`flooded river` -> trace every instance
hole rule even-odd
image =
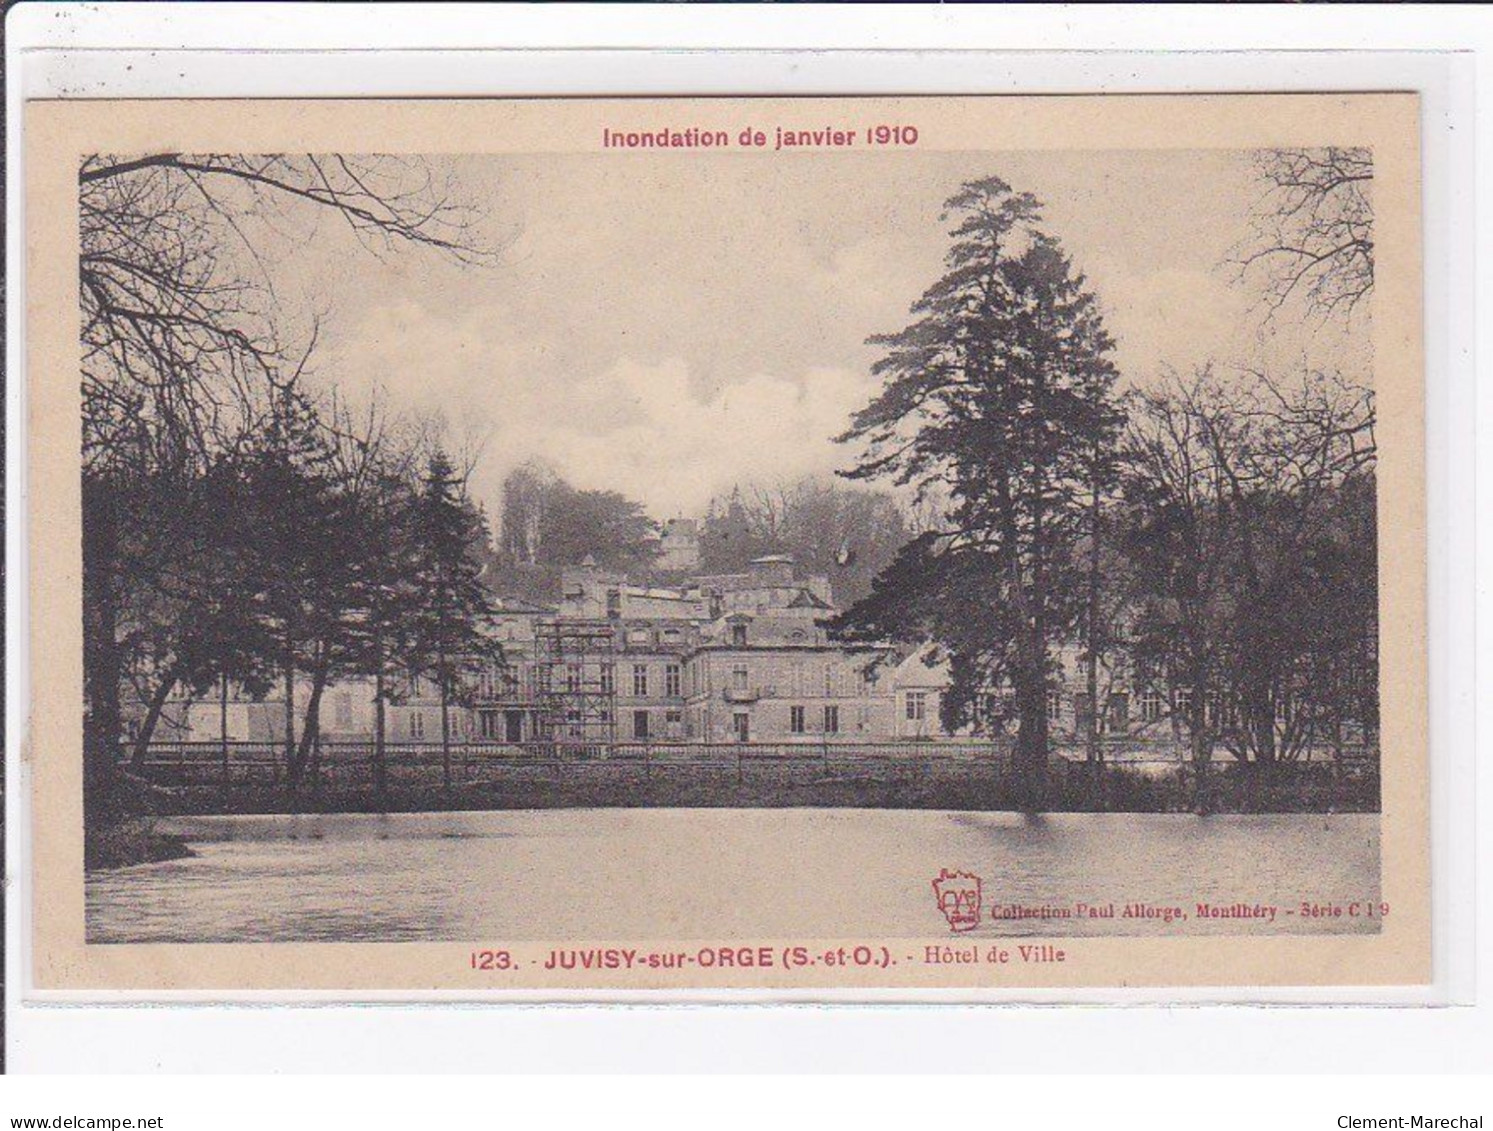
[[[92,942],[166,942],[482,940],[916,936],[945,929],[930,884],[943,868],[966,871],[982,878],[983,921],[977,936],[1375,931],[1378,921],[1361,917],[1304,919],[1301,903],[1366,905],[1379,899],[1378,815],[1320,815],[1022,814],[883,810],[573,809],[567,810],[361,815],[179,818],[161,822],[161,830],[186,837],[196,856],[89,875],[86,924]],[[1272,914],[1201,917],[1198,906],[1275,909]],[[1168,907],[1185,913],[1166,922]]]

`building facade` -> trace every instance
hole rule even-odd
[[[562,577],[560,602],[551,606],[510,599],[496,600],[494,631],[504,651],[504,664],[476,674],[447,712],[453,741],[492,744],[740,743],[805,744],[949,741],[1013,734],[1016,726],[1008,694],[984,695],[975,724],[951,732],[941,718],[950,672],[937,647],[851,644],[831,640],[825,626],[836,611],[827,578],[800,575],[790,558],[776,555],[757,559],[743,573],[685,576],[678,585],[638,584],[587,561]],[[1050,732],[1059,750],[1082,751],[1094,729],[1109,749],[1174,753],[1188,741],[1189,689],[1135,680],[1122,656],[1099,667],[1092,697],[1082,653],[1070,645],[1059,649],[1047,703]],[[256,702],[235,694],[170,702],[157,725],[154,741],[282,743],[285,735],[285,699],[274,694]],[[391,744],[437,745],[442,739],[439,691],[428,678],[397,681],[385,699],[385,738]],[[326,742],[368,743],[375,730],[374,683],[369,677],[334,683],[323,694],[319,730]],[[295,718],[302,725],[310,687],[296,686]],[[1208,703],[1209,718],[1227,727],[1228,705]],[[1361,726],[1335,740],[1364,742]]]

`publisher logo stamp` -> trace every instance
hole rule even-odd
[[[939,876],[931,882],[940,909],[946,918],[952,931],[959,932],[971,930],[979,924],[982,904],[982,882],[979,876],[964,872],[952,872],[947,869],[941,869]]]

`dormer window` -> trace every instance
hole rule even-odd
[[[733,646],[744,647],[747,645],[747,625],[744,623],[736,623],[731,626],[731,642]]]

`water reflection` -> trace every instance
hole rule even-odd
[[[678,938],[926,936],[943,927],[929,884],[942,868],[971,871],[983,879],[986,916],[976,936],[1186,933],[1333,933],[1373,931],[1378,923],[1360,918],[1306,920],[1284,913],[1304,902],[1379,900],[1378,816],[1267,815],[1199,817],[1173,814],[1020,814],[873,810],[610,810],[182,818],[164,827],[190,840],[196,857],[90,875],[87,885],[87,933],[92,942],[367,941],[578,938]],[[1275,922],[1188,918],[1168,924],[1149,919],[992,920],[994,905],[1095,905],[1262,904],[1283,909]]]

